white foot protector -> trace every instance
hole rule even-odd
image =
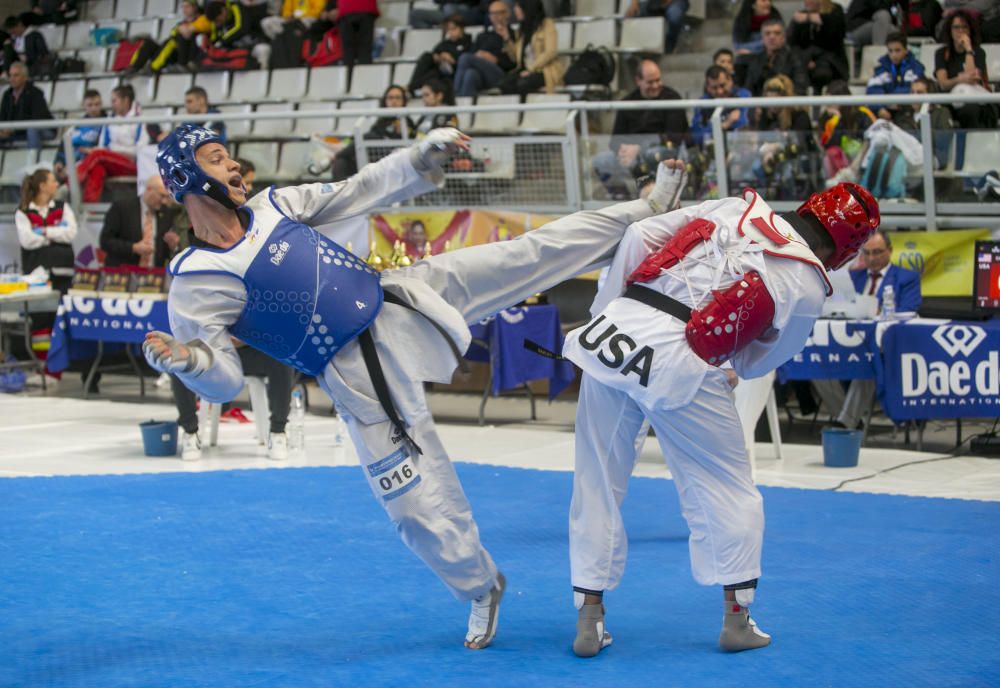
[[[467,633],[464,644],[466,648],[477,650],[482,649],[490,645],[496,634],[499,612],[499,605],[505,589],[505,578],[502,573],[497,573],[497,584],[487,593],[472,601]]]
[[[269,433],[267,456],[271,461],[284,461],[288,459],[288,442],[286,433],[273,433]]]
[[[195,461],[202,459],[202,448],[199,434],[195,433],[189,434],[184,432],[182,438],[182,445],[181,458],[185,461]]]

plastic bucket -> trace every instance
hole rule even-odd
[[[827,428],[822,431],[822,440],[824,464],[830,467],[857,467],[863,432],[860,430],[853,430],[837,428]]]
[[[176,422],[168,421],[157,421],[152,420],[140,423],[142,435],[144,451],[146,455],[155,457],[175,455],[177,451],[178,433],[178,426]]]

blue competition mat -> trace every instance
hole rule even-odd
[[[770,648],[738,655],[721,654],[715,646],[722,615],[719,589],[697,587],[689,573],[685,528],[671,481],[635,478],[625,507],[632,543],[628,570],[621,588],[607,596],[608,624],[616,643],[594,660],[579,660],[570,651],[576,621],[568,581],[567,515],[571,474],[460,464],[459,472],[477,514],[483,538],[509,580],[496,646],[477,653],[462,648],[467,612],[400,542],[357,469],[298,469],[0,480],[0,686],[186,687],[269,686],[691,686],[995,686],[1000,684],[1000,662],[996,648],[1000,599],[1000,505],[993,503],[766,488],[765,570],[754,615],[775,640]]]

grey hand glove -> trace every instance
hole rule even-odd
[[[658,166],[655,185],[647,198],[648,203],[655,213],[669,212],[680,207],[680,201],[681,193],[687,185],[688,174],[684,166],[677,168],[670,167],[664,162]]]
[[[462,138],[462,134],[457,128],[447,127],[431,130],[424,138],[410,147],[410,155],[413,166],[419,173],[426,173],[438,170],[445,165],[454,153],[459,150],[457,143]]]
[[[209,367],[211,363],[211,355],[200,340],[195,340],[185,345],[171,335],[164,332],[153,331],[153,340],[146,339],[143,344],[143,352],[146,359],[155,370],[172,374],[201,372]]]

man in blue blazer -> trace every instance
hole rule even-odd
[[[861,252],[866,264],[866,268],[851,271],[850,275],[857,293],[876,296],[881,310],[884,289],[886,285],[892,286],[896,312],[916,312],[921,305],[922,299],[919,273],[891,264],[892,242],[882,229],[875,232],[864,245]],[[863,416],[871,406],[875,395],[875,380],[852,380],[845,393],[840,380],[813,380],[814,386],[827,409],[838,414],[831,425],[853,429],[859,427]]]

